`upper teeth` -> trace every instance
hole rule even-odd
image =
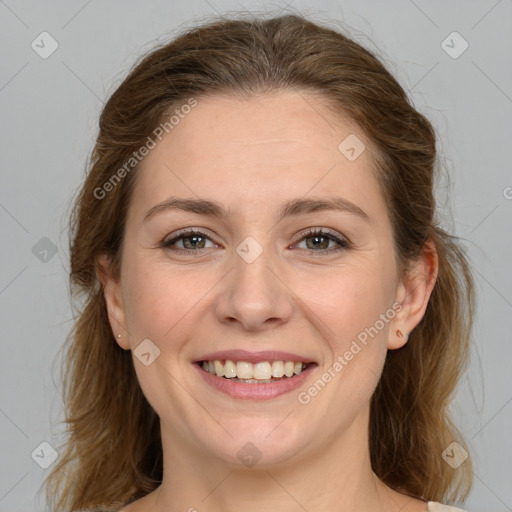
[[[202,364],[203,369],[219,377],[248,379],[267,380],[273,377],[278,378],[285,376],[290,378],[295,374],[299,374],[305,369],[306,364],[301,362],[283,361],[261,362],[253,364],[249,362],[241,361],[235,362],[231,360],[226,360],[223,365],[221,360],[216,360],[212,361],[203,361]]]

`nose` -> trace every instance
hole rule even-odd
[[[222,282],[222,287],[217,296],[215,306],[215,312],[219,321],[225,324],[236,325],[246,330],[257,332],[266,330],[288,322],[293,312],[293,293],[286,284],[282,274],[277,269],[279,265],[267,249],[256,260],[249,263],[235,252],[233,256],[233,268]]]

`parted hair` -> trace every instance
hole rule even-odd
[[[84,182],[74,200],[69,222],[70,244],[70,287],[75,306],[75,323],[63,347],[65,354],[62,377],[66,438],[59,450],[59,458],[45,482],[46,498],[52,511],[115,510],[153,491],[162,481],[163,463],[159,418],[142,393],[135,372],[131,352],[119,348],[110,326],[98,266],[98,255],[108,254],[113,275],[119,275],[126,217],[138,167],[134,166],[100,198],[97,192],[132,156],[171,113],[189,100],[217,94],[248,98],[258,94],[291,90],[311,92],[330,106],[331,113],[353,121],[372,144],[374,167],[391,219],[396,257],[401,273],[431,242],[438,252],[439,273],[424,316],[402,348],[388,351],[383,371],[370,403],[369,445],[373,472],[387,485],[410,496],[449,503],[465,500],[472,486],[471,457],[455,470],[443,460],[442,452],[454,441],[469,449],[451,417],[449,407],[461,375],[467,365],[474,306],[474,286],[470,266],[459,240],[440,227],[435,200],[435,181],[441,168],[436,150],[436,133],[430,121],[414,105],[378,56],[335,28],[311,21],[296,13],[266,19],[254,15],[222,17],[201,22],[142,56],[104,105],[99,121],[99,133],[88,163]]]

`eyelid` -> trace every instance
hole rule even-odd
[[[300,238],[292,245],[302,242],[304,239],[315,236],[319,236],[324,237],[336,243],[338,247],[316,251],[304,249],[306,252],[319,255],[332,253],[353,248],[352,242],[344,235],[338,231],[322,227],[313,227],[300,231]]]
[[[319,227],[310,227],[312,228],[307,228],[303,230],[299,233],[300,237],[297,241],[301,241],[305,237],[317,235],[328,236],[332,236],[348,243],[349,243],[349,239],[340,233],[336,231],[329,228]]]
[[[200,234],[208,238],[213,242],[217,244],[221,244],[216,239],[216,235],[213,235],[208,231],[203,228],[190,227],[181,229],[174,233],[165,237],[162,244],[168,244],[186,235]]]

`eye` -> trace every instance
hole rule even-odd
[[[176,236],[169,240],[164,240],[162,243],[162,247],[169,249],[182,254],[189,254],[192,252],[197,252],[203,249],[210,248],[205,246],[206,242],[209,241],[213,243],[209,236],[205,233],[197,229],[183,230]],[[178,245],[177,247],[172,247]]]
[[[322,253],[328,252],[329,253],[349,249],[351,244],[345,238],[341,237],[341,238],[333,233],[319,228],[315,228],[304,232],[301,232],[302,238],[299,243],[306,242],[307,249],[311,249],[313,252]],[[330,248],[328,247],[331,242],[338,245]],[[307,240],[311,240],[310,244]]]

